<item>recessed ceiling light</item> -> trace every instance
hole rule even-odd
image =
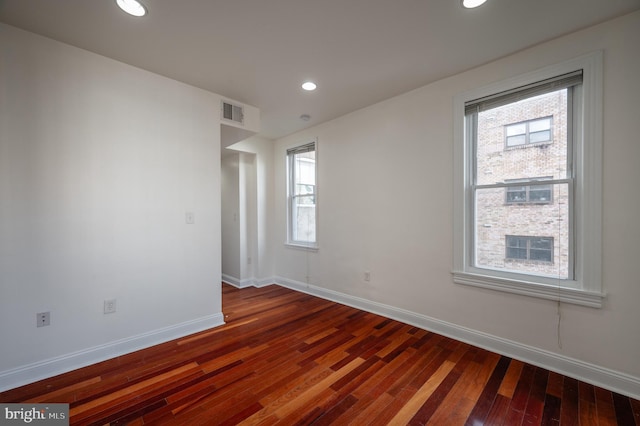
[[[318,86],[314,83],[310,81],[308,81],[302,84],[302,86],[303,90],[312,91],[316,89],[317,87]]]
[[[147,12],[143,4],[136,0],[116,0],[117,5],[124,11],[129,14],[138,17],[144,16]]]
[[[488,0],[463,0],[462,3],[465,8],[475,8],[485,3]]]

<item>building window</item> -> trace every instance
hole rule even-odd
[[[531,144],[547,143],[552,141],[552,117],[545,117],[507,125],[505,127],[506,146],[507,148]]]
[[[506,259],[522,261],[531,261],[552,263],[553,259],[554,237],[538,237],[520,236],[506,235]]]
[[[316,229],[317,225],[317,196],[316,173],[316,141],[296,147],[287,150],[287,173],[288,177],[287,184],[288,214],[288,231],[287,244],[312,248],[317,247]]]
[[[454,98],[455,126],[454,262],[453,279],[459,283],[600,308],[603,298],[601,272],[602,99],[602,53],[599,52],[460,94]],[[524,146],[529,149],[504,149]]]
[[[550,204],[553,200],[553,194],[552,185],[540,183],[540,184],[509,186],[506,189],[506,195],[505,200],[506,204]],[[507,183],[511,183],[530,182],[534,180],[549,180],[553,177],[544,177],[546,178],[522,179],[511,179],[504,181]]]

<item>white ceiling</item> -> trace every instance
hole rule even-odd
[[[475,10],[463,9],[457,0],[142,0],[149,12],[145,18],[133,18],[120,11],[113,0],[0,0],[0,20],[4,22],[219,94],[260,108],[262,115],[262,135],[271,138],[283,136],[493,60],[530,46],[640,8],[640,0],[492,0]],[[315,92],[304,92],[299,85],[309,78],[319,85]],[[304,122],[298,117],[309,113],[311,120]]]

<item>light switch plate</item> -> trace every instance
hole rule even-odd
[[[186,224],[194,224],[195,222],[195,216],[193,212],[186,212],[185,215],[185,220]]]

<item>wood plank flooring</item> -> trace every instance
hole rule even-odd
[[[0,394],[0,402],[64,402],[70,404],[71,425],[163,425],[176,424],[199,425],[424,425],[640,425],[640,402],[618,394],[420,329],[372,314],[276,286],[242,289],[223,285],[223,311],[226,317],[226,325],[97,364]]]

